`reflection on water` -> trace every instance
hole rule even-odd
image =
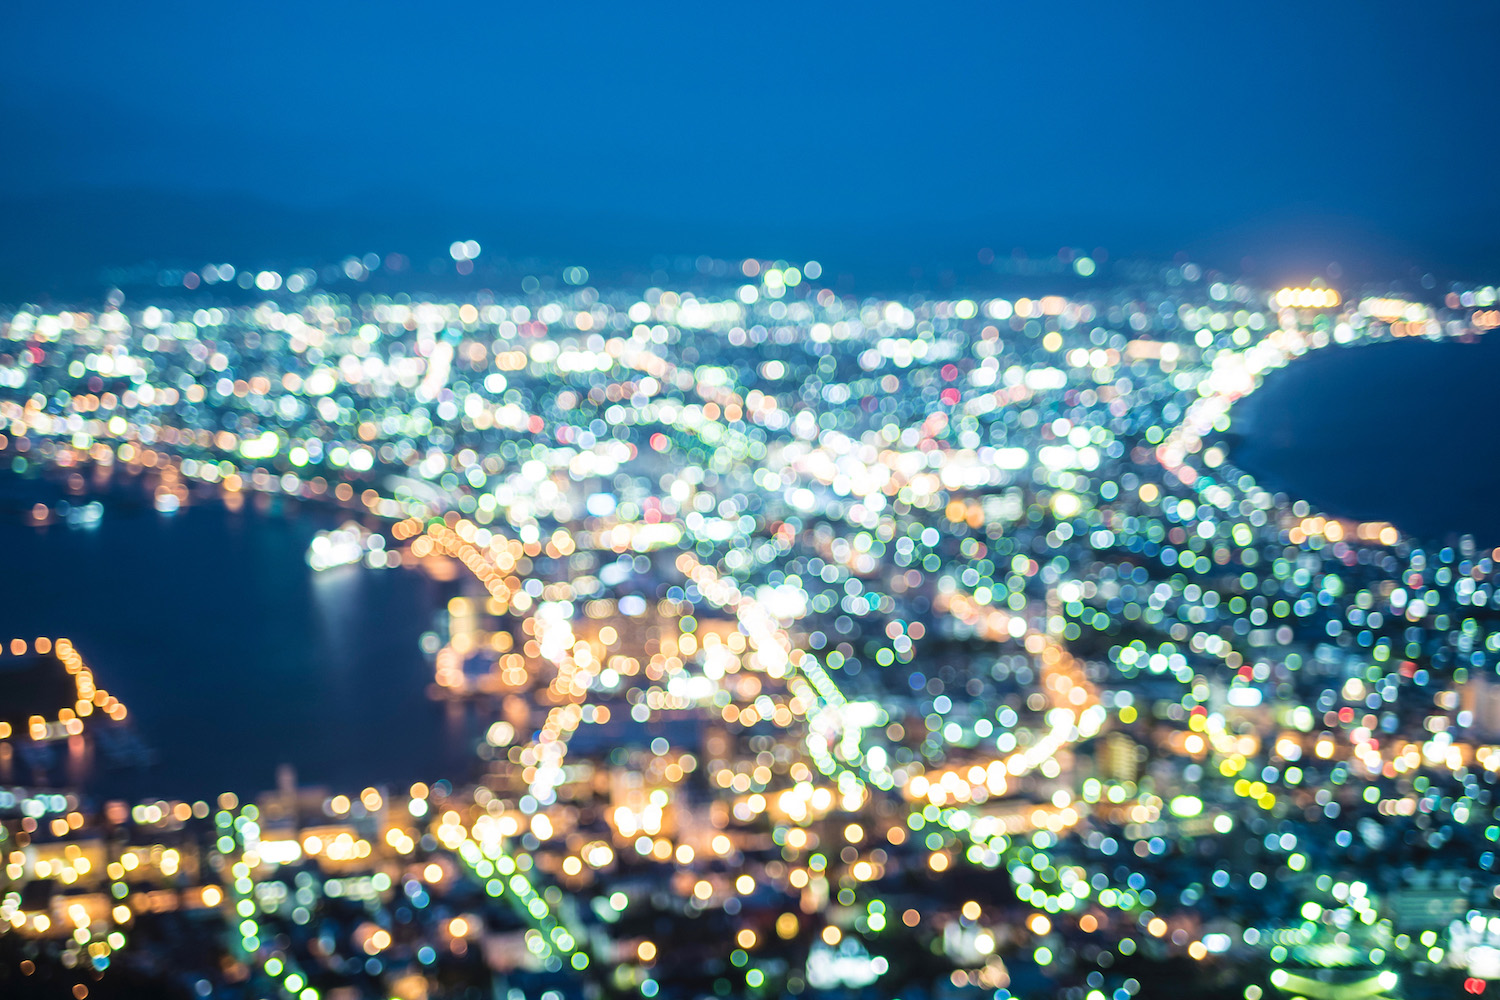
[[[96,529],[69,528],[64,520],[40,528],[30,524],[30,504],[58,500],[45,482],[8,475],[0,479],[0,637],[70,637],[100,681],[127,705],[138,746],[119,733],[108,746],[55,744],[12,751],[31,760],[0,759],[0,769],[43,770],[53,782],[88,772],[91,788],[112,795],[207,796],[223,790],[250,792],[274,786],[277,765],[290,762],[304,783],[359,787],[465,775],[482,722],[427,698],[431,669],[418,644],[451,588],[413,570],[373,570],[351,566],[314,574],[304,557],[313,534],[341,523],[342,512],[252,501],[233,512],[217,501],[195,500],[171,516],[157,513],[137,490],[117,490],[104,497],[104,513]],[[140,767],[143,746],[154,762]]]
[[[1275,488],[1333,514],[1368,520],[1385,520],[1430,539],[1469,532],[1483,545],[1500,544],[1500,435],[1495,434],[1494,386],[1500,374],[1500,340],[1491,335],[1475,343],[1408,341],[1319,350],[1268,376],[1260,390],[1234,408],[1231,450],[1233,460]]]

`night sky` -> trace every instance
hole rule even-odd
[[[1183,251],[1274,278],[1331,262],[1407,278],[1418,268],[1493,280],[1500,256],[1494,54],[1500,7],[1486,3],[1033,4],[849,5],[414,4],[376,1],[356,4],[24,4],[7,13],[0,73],[0,264],[15,272],[147,259],[277,258],[374,250],[430,253],[454,238],[480,237],[495,253],[608,261],[666,253],[821,257],[855,269],[971,268],[980,248],[1048,255],[1065,245],[1163,257]]]

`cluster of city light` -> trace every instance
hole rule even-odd
[[[84,721],[97,711],[115,722],[123,721],[128,713],[123,703],[95,684],[93,675],[69,639],[40,637],[29,643],[26,639],[16,638],[0,646],[0,656],[22,657],[31,654],[38,657],[54,656],[65,672],[73,678],[76,698],[72,704],[57,707],[55,719],[49,720],[41,715],[32,715],[27,718],[23,735],[35,742],[80,736],[84,730]],[[0,720],[0,743],[22,735],[11,722]]]
[[[1286,287],[1275,293],[1274,302],[1278,308],[1302,308],[1325,309],[1338,307],[1342,300],[1338,293],[1332,289],[1307,287],[1303,288]]]
[[[1286,288],[1267,297],[1181,266],[1160,301],[1040,299],[857,302],[811,286],[815,265],[745,261],[742,284],[717,297],[660,290],[608,299],[571,268],[567,294],[498,303],[268,301],[251,309],[14,316],[0,345],[0,385],[20,390],[62,364],[73,389],[0,397],[0,453],[24,469],[45,440],[58,467],[123,465],[152,477],[164,514],[206,483],[231,500],[249,490],[341,503],[371,518],[352,558],[467,572],[464,596],[450,602],[433,676],[446,698],[523,694],[541,710],[538,723],[492,725],[482,750],[520,776],[512,792],[461,803],[415,788],[385,828],[357,832],[347,818],[394,804],[374,790],[327,803],[335,824],[263,839],[253,807],[214,814],[230,877],[199,897],[227,914],[240,954],[288,993],[314,1000],[307,973],[268,942],[256,889],[280,867],[365,870],[394,859],[417,866],[410,899],[446,892],[456,863],[527,922],[526,950],[548,969],[604,967],[575,909],[551,902],[550,890],[607,891],[616,872],[658,863],[679,876],[686,914],[719,907],[739,925],[726,949],[738,989],[790,982],[759,956],[811,926],[805,982],[850,984],[887,973],[893,935],[935,934],[958,986],[1003,987],[1006,957],[1060,970],[1077,958],[1063,931],[1099,936],[1126,957],[1143,948],[1206,962],[1252,951],[1279,963],[1319,946],[1311,927],[1388,923],[1375,893],[1316,883],[1306,837],[1347,848],[1358,809],[1400,822],[1442,811],[1446,830],[1495,830],[1481,781],[1500,769],[1500,754],[1465,737],[1458,695],[1437,688],[1491,667],[1500,639],[1475,610],[1495,606],[1497,553],[1423,549],[1386,523],[1345,521],[1277,500],[1234,466],[1214,437],[1268,372],[1327,345],[1486,329],[1484,289],[1454,294],[1458,320],[1405,300],[1345,302],[1330,288]],[[712,761],[698,748],[653,745],[644,784],[607,810],[601,830],[579,831],[561,798],[591,760],[572,748],[580,727],[628,716],[635,725],[689,714],[774,748]],[[1030,916],[1004,947],[978,902],[925,922],[888,908],[888,875],[910,870],[938,878],[962,865],[1007,869]],[[1244,872],[1205,868],[1196,895],[1169,887],[1174,837],[1223,837],[1264,817],[1292,822]],[[1255,891],[1280,878],[1306,898],[1303,928],[1205,928],[1195,901],[1232,883]],[[1137,747],[1173,762],[1166,789],[1130,775],[1096,779],[1077,763],[1124,735],[1121,769]],[[954,638],[981,643],[1000,660],[964,689],[927,645]],[[746,910],[766,891],[799,895],[816,909],[765,935]],[[642,939],[621,982],[651,998],[672,955]],[[700,760],[721,815],[704,835],[678,787]],[[286,345],[275,365],[242,358],[226,331],[238,325]],[[673,595],[647,599],[622,589],[621,557],[671,581]],[[180,400],[234,416],[236,432],[175,426]],[[463,947],[478,925],[466,914],[447,918],[422,954]],[[739,828],[768,829],[782,860],[745,861]],[[89,679],[63,729],[96,710],[125,715]],[[1380,953],[1437,963],[1442,945],[1405,936]],[[141,828],[186,822],[170,804],[140,803],[130,817]],[[371,924],[358,938],[370,959],[392,951],[391,932]],[[1407,733],[1392,706],[1425,698],[1422,733]],[[1349,675],[1325,690],[1307,664],[1318,655]],[[324,566],[352,560],[330,540],[313,555]],[[76,860],[25,877],[83,878]],[[632,901],[618,892],[596,910],[615,920]],[[164,878],[178,873],[165,850],[152,856]],[[255,287],[277,292],[282,276],[261,271]],[[453,244],[460,272],[480,248]],[[1459,664],[1439,678],[1434,647]],[[38,912],[21,923],[44,932],[54,920]],[[1327,829],[1297,820],[1305,800]]]

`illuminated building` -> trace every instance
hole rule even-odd
[[[1101,777],[1113,781],[1134,783],[1140,778],[1141,765],[1146,755],[1145,749],[1137,744],[1126,734],[1119,732],[1111,732],[1102,737],[1096,749],[1096,759],[1098,771]]]

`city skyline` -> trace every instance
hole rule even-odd
[[[1304,355],[1384,350],[1446,338],[1472,351],[1494,322],[1494,286],[1451,287],[1436,306],[1315,285],[1266,290],[1187,262],[1128,292],[914,301],[844,297],[819,284],[820,263],[742,260],[713,293],[595,288],[578,268],[520,296],[445,301],[319,291],[319,273],[193,271],[176,296],[227,282],[257,304],[12,314],[3,329],[4,447],[12,475],[59,477],[70,499],[29,507],[30,531],[96,532],[124,503],[116,479],[168,521],[202,506],[332,506],[354,522],[311,538],[310,573],[423,573],[448,587],[423,638],[432,710],[471,719],[469,761],[413,783],[302,788],[290,769],[262,793],[175,797],[167,770],[144,800],[111,797],[109,772],[129,773],[139,701],[110,677],[109,656],[58,634],[8,638],[0,666],[77,682],[76,702],[3,720],[0,788],[9,888],[0,900],[20,986],[75,983],[74,1000],[146,989],[165,932],[195,936],[175,957],[197,995],[434,996],[487,987],[514,996],[822,996],[842,990],[994,996],[1151,994],[1185,975],[1200,996],[1289,993],[1339,967],[1359,995],[1419,996],[1491,975],[1491,781],[1500,762],[1489,670],[1498,554],[1466,538],[1432,542],[1266,490],[1225,449],[1236,402]],[[484,248],[455,240],[448,262],[458,272]]]
[[[1500,990],[1500,489],[1490,400],[1500,362],[1500,190],[1492,181],[1494,4],[1022,5],[803,7],[398,4],[122,7],[89,1],[14,11],[0,65],[0,871],[0,997],[24,1000],[1442,1000]]]

